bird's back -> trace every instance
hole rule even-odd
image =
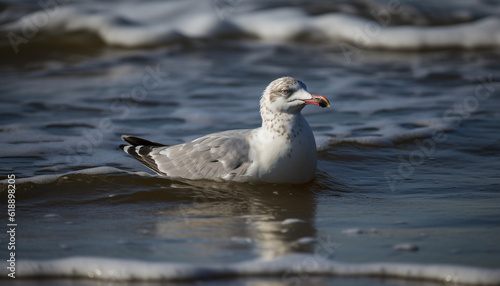
[[[206,135],[188,143],[171,146],[143,145],[122,146],[123,150],[157,173],[173,179],[180,179],[197,180],[202,179],[247,181],[245,174],[251,162],[248,157],[249,150],[248,137],[250,130],[233,130]],[[127,137],[123,138],[128,142]]]

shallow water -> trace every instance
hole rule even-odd
[[[239,3],[222,11],[210,7],[188,9],[188,3],[150,1],[142,3],[67,3],[55,17],[15,53],[7,40],[0,43],[4,56],[0,71],[0,154],[2,179],[13,173],[16,177],[17,252],[19,277],[48,276],[47,284],[91,284],[93,280],[80,280],[81,276],[99,278],[86,272],[89,261],[67,263],[73,274],[65,277],[62,258],[118,259],[147,269],[151,263],[170,263],[164,269],[176,270],[180,262],[196,273],[198,265],[222,265],[230,268],[240,262],[269,261],[291,256],[289,264],[270,274],[242,274],[261,265],[257,263],[239,269],[227,279],[214,275],[206,284],[237,284],[414,285],[409,277],[393,275],[396,280],[356,278],[336,278],[308,272],[332,262],[352,263],[360,272],[364,263],[394,262],[398,265],[437,265],[423,272],[449,265],[496,269],[500,269],[500,207],[500,155],[499,45],[474,36],[464,37],[465,47],[459,47],[443,33],[441,46],[415,44],[411,50],[404,45],[427,38],[441,27],[474,26],[477,20],[494,18],[498,7],[484,2],[450,4],[454,9],[405,4],[402,12],[392,15],[390,27],[424,27],[422,34],[408,32],[401,47],[387,46],[380,50],[333,35],[317,40],[318,31],[326,30],[319,17],[338,20],[334,13],[370,19],[370,9],[381,12],[387,7],[385,1],[357,1],[350,4],[298,3],[292,11],[278,1],[267,4]],[[307,107],[303,111],[316,136],[319,153],[318,171],[315,181],[306,185],[256,185],[204,182],[176,182],[150,175],[150,171],[118,149],[122,133],[170,144],[185,142],[205,134],[230,129],[259,127],[258,100],[267,83],[283,75],[291,75],[307,83],[309,91],[329,97],[333,107],[329,109]],[[2,31],[15,31],[15,11],[24,16],[37,6],[28,1],[23,6],[4,3]],[[55,271],[30,272],[30,265],[51,265],[47,260],[55,260]],[[176,280],[179,276],[159,278],[161,272],[150,271],[148,280]],[[8,257],[6,233],[1,238],[0,257]],[[6,206],[6,180],[2,183],[3,202]],[[113,262],[103,263],[102,271],[113,269]],[[347,54],[342,43],[357,47]],[[125,274],[114,282],[132,282]],[[378,36],[394,40],[388,30]],[[405,243],[417,251],[401,251]],[[193,274],[189,282],[206,280]],[[393,264],[384,271],[398,271]],[[446,279],[435,274],[434,282]],[[492,21],[488,29],[500,28]],[[127,38],[134,43],[124,49]],[[258,30],[255,20],[267,30]],[[383,278],[383,271],[371,275]],[[73,30],[68,23],[82,26]],[[341,19],[349,27],[351,19]],[[5,212],[0,219],[7,222]]]

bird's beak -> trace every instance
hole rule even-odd
[[[330,103],[328,99],[325,97],[324,96],[311,94],[312,98],[313,99],[307,100],[302,100],[307,104],[313,104],[322,107],[330,107]]]

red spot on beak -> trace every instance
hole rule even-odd
[[[330,103],[328,99],[326,97],[319,95],[312,95],[312,99],[308,100],[302,100],[307,104],[311,104],[316,105],[322,107],[330,107]]]

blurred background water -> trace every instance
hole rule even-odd
[[[459,265],[499,269],[500,201],[500,83],[500,5],[495,1],[395,1],[373,0],[351,1],[53,1],[1,1],[0,6],[0,51],[3,59],[0,68],[0,154],[2,179],[13,173],[17,179],[17,256],[20,261],[89,256],[121,259],[128,261],[222,264],[254,260],[271,260],[299,253],[313,255],[318,249],[327,250],[326,260],[357,263],[385,262]],[[185,142],[214,131],[259,127],[258,100],[268,82],[287,74],[306,82],[309,91],[329,97],[332,109],[305,108],[303,112],[315,133],[319,151],[318,174],[314,182],[304,186],[253,186],[202,182],[182,183],[147,175],[144,167],[118,149],[122,133],[171,144]],[[296,275],[299,284],[352,285],[411,285],[406,281],[315,278]],[[274,278],[243,279],[209,282],[216,284],[290,284],[279,274]],[[6,207],[6,181],[2,181],[2,205]],[[6,247],[0,247],[0,257],[9,257]],[[6,244],[9,238],[3,231],[0,244]],[[7,222],[6,210],[0,217]]]

